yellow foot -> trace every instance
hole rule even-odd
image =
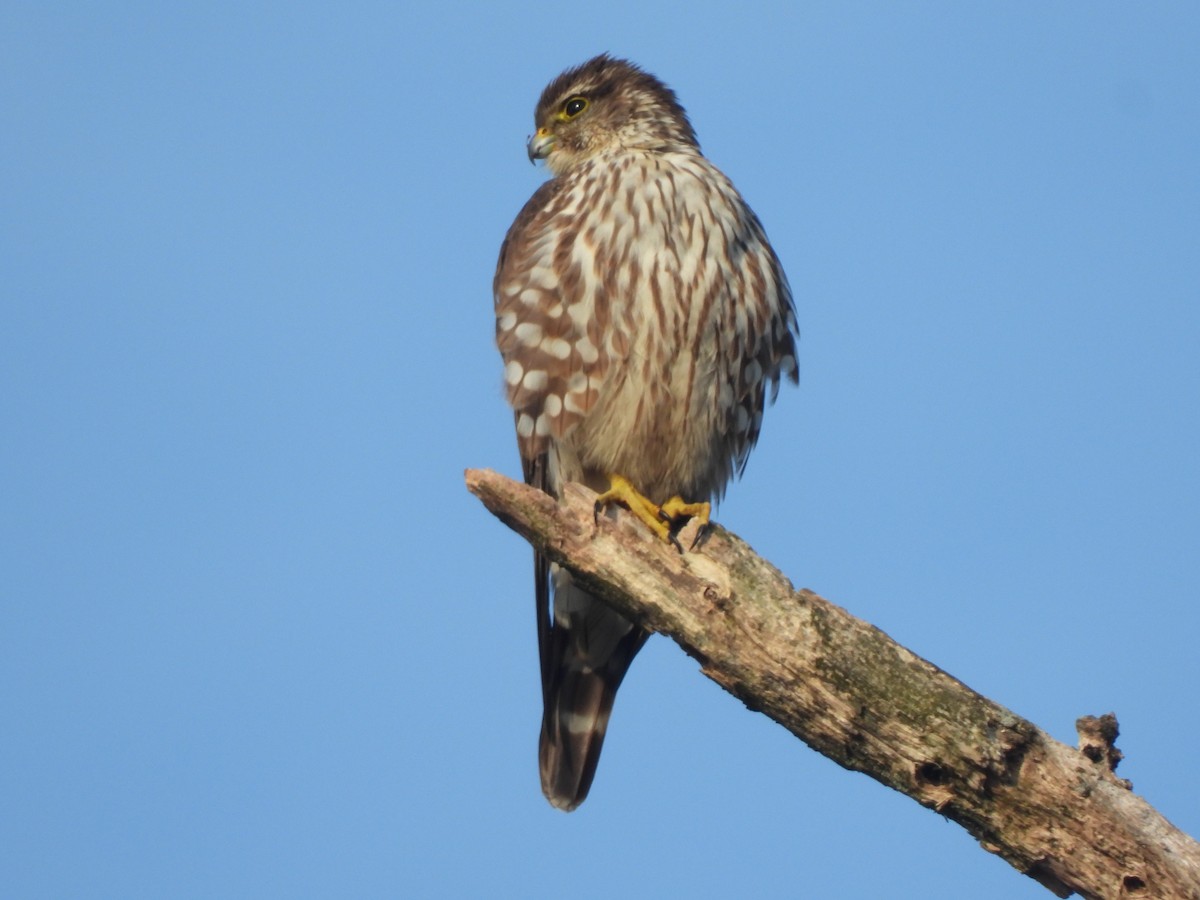
[[[708,501],[700,502],[687,502],[677,495],[665,502],[660,509],[660,515],[672,524],[672,534],[680,528],[688,519],[696,519],[699,525],[691,544],[690,549],[694,549],[707,537],[710,521],[711,505]]]
[[[661,516],[670,521],[692,518],[697,519],[702,527],[707,526],[710,521],[711,504],[707,502],[686,502],[680,496],[676,495],[663,504],[660,510]]]
[[[673,544],[682,551],[674,534],[690,517],[700,520],[701,530],[697,534],[697,541],[708,524],[711,507],[708,502],[687,503],[679,496],[672,497],[661,508],[644,496],[623,476],[614,474],[609,476],[610,489],[598,496],[594,508],[594,515],[598,517],[601,510],[609,505],[616,503],[624,506],[649,527],[662,540]]]
[[[635,489],[630,482],[621,475],[609,475],[610,488],[596,498],[594,509],[594,516],[598,517],[601,510],[610,505],[616,503],[624,506],[648,526],[664,541],[671,541],[669,522],[663,519],[660,508]]]

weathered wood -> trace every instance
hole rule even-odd
[[[703,672],[754,710],[770,716],[815,749],[846,768],[865,773],[961,825],[983,845],[1063,898],[1074,892],[1089,898],[1200,898],[1200,845],[1172,825],[1116,775],[1115,720],[1080,720],[1082,751],[1057,742],[1033,724],[980,695],[865,622],[808,590],[799,590],[734,534],[714,525],[699,546],[683,554],[653,537],[627,514],[593,520],[594,494],[579,485],[567,485],[562,502],[488,470],[467,470],[467,486],[498,517],[622,613],[670,637],[701,663]],[[695,535],[684,532],[683,546]]]

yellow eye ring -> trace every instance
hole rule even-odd
[[[585,98],[581,96],[570,97],[564,104],[559,117],[563,120],[569,120],[575,118],[585,110],[589,105],[589,101]]]

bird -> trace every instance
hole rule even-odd
[[[551,175],[520,210],[503,240],[493,282],[496,336],[525,482],[557,497],[567,482],[578,482],[598,492],[597,510],[626,506],[660,539],[672,541],[681,524],[693,517],[705,524],[734,474],[740,475],[760,432],[764,407],[777,396],[781,379],[797,382],[797,321],[788,280],[758,218],[725,175],[704,156],[687,114],[670,87],[634,63],[603,53],[556,76],[540,94],[526,151],[531,162],[543,161]],[[543,708],[538,757],[542,790],[552,807],[572,811],[589,795],[616,691],[650,631],[620,615],[576,584],[571,574],[535,552],[535,597]]]

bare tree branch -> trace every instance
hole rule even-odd
[[[670,637],[701,663],[703,672],[751,708],[770,716],[814,749],[848,769],[860,771],[963,826],[982,845],[1063,898],[1075,891],[1087,898],[1200,898],[1200,845],[1170,823],[1112,772],[1118,759],[1115,717],[1080,719],[1081,751],[1068,747],[891,640],[885,633],[807,590],[800,590],[734,535],[715,525],[698,548],[682,553],[657,540],[627,514],[593,521],[594,494],[579,485],[567,485],[563,502],[487,470],[467,470],[467,486],[498,517],[622,613]],[[680,536],[685,548],[693,534]]]

